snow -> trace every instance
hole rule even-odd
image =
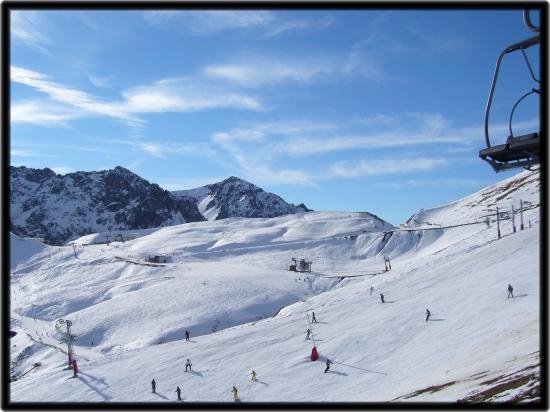
[[[538,173],[524,172],[456,202],[420,211],[400,230],[365,213],[313,212],[262,219],[231,218],[139,231],[137,239],[103,244],[104,233],[77,239],[74,246],[50,247],[11,236],[11,329],[19,333],[11,339],[12,375],[20,376],[39,361],[41,365],[10,384],[10,402],[175,402],[177,385],[182,389],[183,402],[232,402],[231,387],[236,385],[242,402],[454,402],[475,394],[507,375],[522,376],[540,369],[539,207],[524,211],[525,229],[513,232],[510,219],[501,222],[502,238],[497,240],[496,223],[484,224],[489,209],[497,203],[502,209],[519,208],[519,199],[539,205]],[[67,368],[66,346],[55,326],[59,318],[70,319],[76,336],[75,352],[80,372],[76,379]],[[314,363],[308,358],[314,343],[305,340],[308,318],[314,310],[319,323],[311,325],[320,358]],[[533,385],[532,381],[498,393],[492,400],[511,400]],[[287,270],[292,258],[312,260],[312,273],[296,273]],[[155,266],[146,265],[150,255],[168,255],[168,263]],[[384,255],[391,258],[392,271],[384,271]],[[328,374],[323,373],[326,358],[334,362]],[[507,298],[507,284],[513,284],[515,298]],[[187,357],[193,364],[193,372],[184,372]],[[258,382],[249,382],[252,368],[258,373]],[[151,392],[150,381],[156,379],[157,394]],[[425,322],[425,309],[431,309],[431,321]],[[184,340],[185,330],[192,332],[190,342]],[[381,303],[379,293],[384,293],[386,303]]]

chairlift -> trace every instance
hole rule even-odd
[[[533,46],[540,44],[540,34],[537,35],[511,45],[506,48],[499,56],[494,73],[487,103],[485,113],[485,137],[487,148],[480,150],[479,157],[490,164],[496,172],[521,167],[530,169],[530,167],[540,163],[540,131],[517,136],[514,136],[512,129],[512,123],[514,112],[521,101],[533,94],[538,94],[541,101],[540,80],[536,78],[526,54],[525,50]],[[496,84],[502,60],[504,56],[517,50],[521,51],[533,79],[537,84],[538,88],[534,88],[520,97],[512,108],[509,120],[509,136],[504,144],[492,146],[489,137],[489,116]],[[535,32],[540,33],[540,26],[533,25],[530,19],[529,11],[525,9],[523,12],[524,22],[528,29]]]

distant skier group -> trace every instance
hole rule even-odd
[[[234,402],[239,402],[238,390],[234,384],[231,391]],[[326,357],[324,374],[330,370],[330,365],[335,363]],[[188,357],[185,364],[185,372],[192,371],[192,363]],[[255,382],[257,381],[257,374],[255,370],[251,370],[251,377],[250,381]],[[177,400],[181,402],[181,390],[179,386],[177,386],[175,391],[177,394]],[[513,289],[512,285],[508,284],[508,298],[513,297]],[[312,335],[311,327],[306,330],[306,340],[310,340]],[[151,382],[152,389],[152,393],[156,393],[156,382],[154,378]],[[427,322],[431,316],[431,311],[427,308],[425,321]],[[312,313],[311,323],[318,323],[314,311]],[[186,341],[189,341],[190,335],[189,331],[185,330],[185,337]],[[384,296],[381,292],[380,297],[382,303],[385,303]],[[370,288],[370,296],[375,288],[372,285]]]
[[[236,402],[240,401],[240,399],[238,395],[238,391],[235,385],[234,384],[231,391],[233,396],[233,400]],[[175,391],[177,395],[177,399],[178,401],[182,401],[181,394],[181,387],[177,386]],[[250,381],[255,382],[257,381],[257,373],[254,369],[251,372],[251,377]],[[152,393],[156,393],[156,383],[155,379],[152,379],[151,383],[152,389]],[[191,371],[191,363],[189,359],[187,359],[186,364],[186,373],[188,367]]]

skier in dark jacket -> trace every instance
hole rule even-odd
[[[310,340],[310,337],[311,331],[309,328],[307,329],[306,340]]]
[[[316,316],[315,318],[315,314],[316,313],[312,312],[312,323],[317,323]]]
[[[152,389],[152,393],[157,393],[155,392],[156,388],[156,383],[154,379],[151,381]]]
[[[384,303],[385,303],[384,298],[384,296],[381,292],[380,294],[381,302]]]
[[[181,397],[181,390],[178,385],[175,392],[177,393],[178,399],[179,400],[181,401],[182,400]]]
[[[509,283],[508,288],[508,298],[512,297],[513,299],[513,288]]]
[[[426,317],[425,321],[428,321],[431,314],[432,313],[428,310],[430,309],[426,309]]]
[[[185,337],[186,341],[189,341],[190,339],[190,334],[188,330],[186,330],[185,333]]]
[[[330,368],[330,364],[334,363],[327,358],[326,363],[326,370],[325,368],[324,373],[327,373]]]
[[[234,401],[236,402],[240,401],[240,398],[238,396],[238,391],[236,387],[234,386],[233,385],[231,393],[232,391]]]

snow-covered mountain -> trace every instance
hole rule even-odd
[[[231,388],[237,386],[242,403],[301,402],[346,406],[345,402],[366,402],[365,406],[430,402],[448,404],[486,402],[528,403],[544,408],[548,402],[541,385],[540,173],[526,171],[455,202],[422,210],[398,229],[367,213],[317,212],[290,214],[273,218],[230,218],[139,231],[140,237],[123,243],[94,244],[91,234],[76,241],[75,246],[45,246],[11,236],[10,298],[10,330],[18,333],[10,342],[11,377],[8,402],[86,402],[105,407],[105,402],[176,403],[175,386],[181,387],[184,406],[193,408],[196,402],[215,408],[232,401]],[[71,320],[79,372],[76,379],[67,367],[67,356],[58,319]],[[312,261],[312,272],[299,273],[288,270],[293,258]],[[492,209],[500,207],[500,240]],[[150,263],[150,255],[164,256],[166,263]],[[309,358],[314,344],[320,355],[316,362]],[[193,362],[192,372],[184,372],[187,357]],[[250,382],[250,371],[257,371],[258,382]],[[323,373],[327,358],[333,362],[328,373]],[[507,284],[513,285],[513,297],[507,298]],[[308,327],[313,331],[313,340],[305,340]],[[385,258],[390,258],[392,269],[385,271]],[[318,323],[307,322],[314,310]],[[151,379],[156,380],[156,393],[151,392]],[[191,332],[190,342],[184,339],[186,329]],[[512,207],[517,228],[513,231]],[[433,314],[426,322],[426,308]],[[518,212],[521,199],[525,209]]]
[[[95,172],[79,172],[59,175],[48,169],[37,169],[10,166],[10,231],[22,237],[37,237],[44,238],[46,243],[56,245],[64,244],[68,241],[89,233],[158,227],[204,220],[194,203],[186,199],[178,199],[169,192],[121,167],[110,170]]]
[[[237,177],[232,176],[222,181],[194,189],[171,192],[181,198],[192,199],[197,205],[201,213],[208,221],[223,219],[231,217],[246,217],[251,218],[262,217],[266,218],[295,213],[307,212],[312,211],[303,204],[295,205],[287,202],[275,194],[267,192],[251,183]]]

